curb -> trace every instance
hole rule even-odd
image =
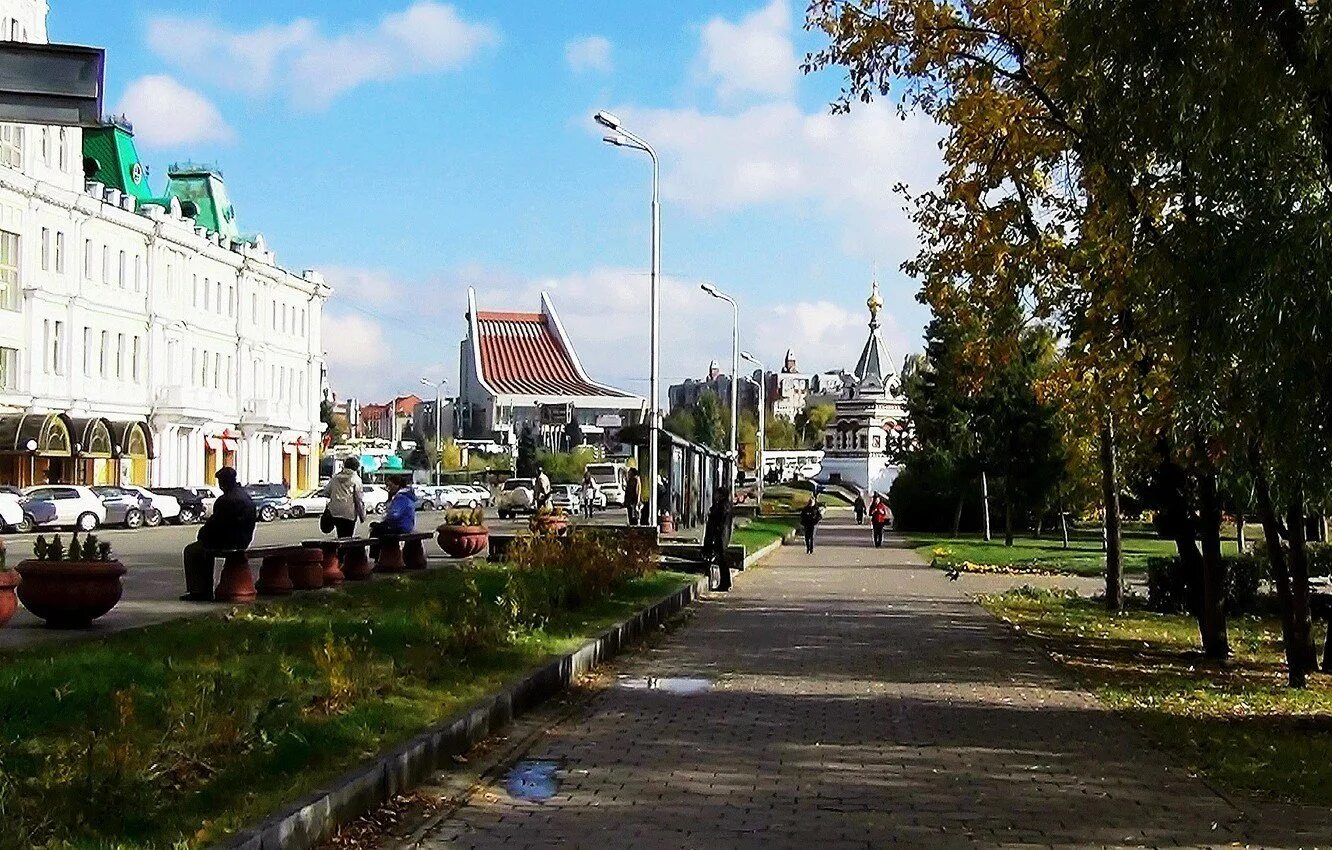
[[[310,850],[331,836],[337,828],[424,781],[430,774],[510,722],[515,717],[566,688],[575,679],[615,655],[670,616],[693,603],[707,590],[707,577],[702,577],[602,633],[574,652],[556,658],[447,721],[351,771],[255,826],[214,845],[215,850]],[[754,560],[782,543],[778,541],[755,553]]]
[[[749,567],[795,538],[797,530],[793,529],[780,538],[760,548],[753,553],[746,556],[743,563],[745,568]]]

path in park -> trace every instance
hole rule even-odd
[[[1069,683],[1051,661],[971,602],[962,588],[903,548],[872,549],[865,528],[829,522],[815,556],[789,545],[740,577],[732,594],[703,601],[692,621],[615,671],[625,677],[587,701],[577,714],[536,738],[522,758],[555,762],[558,788],[545,789],[539,775],[523,789],[549,798],[536,802],[508,793],[503,773],[428,834],[418,847],[773,848],[1215,846],[1239,842],[1253,846],[1312,847],[1332,840],[1332,817],[1305,809],[1224,798],[1147,744],[1136,732]],[[641,688],[642,677],[708,679],[712,687],[702,692]]]

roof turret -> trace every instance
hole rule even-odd
[[[880,324],[878,316],[883,304],[876,278],[872,283],[871,293],[866,303],[870,314],[869,328],[870,332],[855,369],[855,375],[858,382],[858,391],[860,395],[886,393],[889,381],[893,375],[890,357],[879,333]]]

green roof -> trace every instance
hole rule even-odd
[[[188,201],[195,209],[194,219],[197,225],[231,239],[238,239],[240,235],[234,209],[229,200],[220,170],[213,166],[190,163],[172,164],[168,172],[169,181],[166,195],[179,199],[183,208]]]
[[[107,123],[97,127],[85,128],[83,135],[83,157],[96,161],[96,170],[89,178],[134,197],[140,204],[152,200],[153,195],[149,187],[147,170],[140,162],[131,131],[127,127],[114,123]]]

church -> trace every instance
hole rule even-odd
[[[881,336],[879,317],[883,304],[876,279],[867,303],[870,316],[868,337],[850,379],[845,382],[835,402],[836,413],[828,423],[824,438],[824,455],[820,482],[850,485],[865,493],[887,493],[900,468],[896,450],[908,435],[905,401],[900,394],[899,376]]]

